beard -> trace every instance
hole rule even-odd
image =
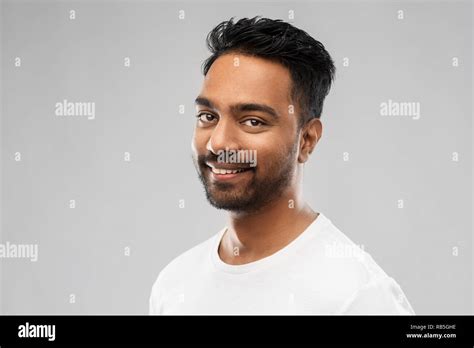
[[[193,161],[205,191],[206,197],[210,204],[216,208],[239,213],[254,213],[259,211],[273,201],[281,197],[285,190],[290,184],[293,178],[298,146],[298,142],[295,141],[292,147],[285,151],[279,153],[277,157],[268,164],[265,169],[265,173],[260,171],[258,165],[250,170],[251,177],[243,183],[217,182],[210,179],[211,172],[209,166],[205,162],[216,162],[217,156],[211,153],[204,155],[193,156]]]

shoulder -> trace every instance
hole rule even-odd
[[[387,276],[374,279],[359,289],[346,300],[337,314],[350,314],[359,315],[363,314],[376,315],[393,315],[397,314],[408,315],[416,314],[400,286],[393,278]]]
[[[209,254],[212,248],[215,241],[216,235],[213,236],[202,242],[196,245],[182,253],[173,259],[163,268],[162,273],[166,275],[166,274],[170,273],[188,271],[188,270],[195,269],[204,262],[208,260]]]
[[[324,256],[322,262],[327,271],[326,277],[328,286],[333,289],[342,289],[338,293],[341,303],[338,314],[414,314],[413,310],[401,288],[396,281],[385,272],[365,249],[364,244],[356,244],[328,220],[321,232],[319,242],[320,253]]]
[[[312,260],[311,264],[316,267],[318,274],[322,276],[326,281],[329,288],[341,289],[341,295],[351,293],[357,290],[377,278],[383,277],[387,275],[366,250],[364,245],[355,243],[343,233],[327,218],[321,214],[322,219],[311,240],[312,247],[307,250],[310,254],[309,256]]]
[[[162,292],[162,288],[167,287],[176,287],[188,278],[196,276],[199,272],[199,270],[207,269],[211,251],[213,247],[218,234],[215,234],[206,240],[198,244],[187,250],[173,259],[161,270],[153,284],[152,289],[152,296],[158,296]]]

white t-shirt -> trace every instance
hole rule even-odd
[[[218,247],[226,227],[207,240],[190,249],[174,259],[161,272],[153,285],[149,301],[149,314],[181,315],[218,314],[227,315],[262,314],[415,314],[400,286],[379,267],[368,253],[357,246],[336,227],[332,223],[327,217],[321,213],[307,229],[286,246],[275,253],[259,260],[241,265],[231,265],[222,261],[218,254]]]

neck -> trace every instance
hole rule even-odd
[[[306,229],[318,216],[303,199],[301,194],[301,190],[292,190],[283,194],[280,198],[257,212],[245,214],[243,213],[231,213],[228,228],[222,239],[219,249],[219,255],[224,262],[231,264],[242,264],[252,262],[270,255],[287,245]]]

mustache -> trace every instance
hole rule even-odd
[[[208,152],[210,153],[208,153],[204,155],[198,155],[197,157],[197,161],[200,167],[208,166],[205,164],[208,162],[213,162],[211,163],[217,162],[218,156],[213,154],[213,153]]]
[[[220,156],[215,154],[211,152],[206,153],[208,154],[201,155],[197,155],[196,158],[197,166],[203,169],[209,166],[209,164],[223,163],[230,164],[240,164],[238,168],[245,168],[255,170],[255,164],[244,162],[234,161],[231,160],[229,161],[218,160]]]

